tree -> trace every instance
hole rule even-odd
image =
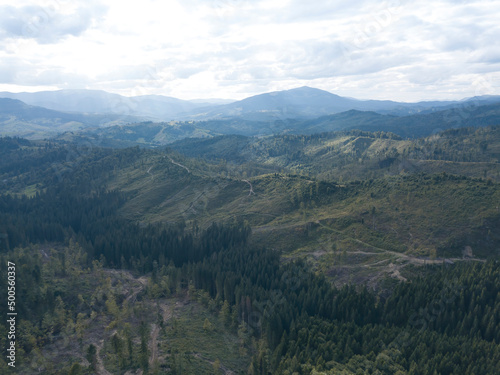
[[[78,363],[74,363],[70,369],[68,374],[71,375],[79,375],[83,374],[83,370],[82,366]]]
[[[142,369],[146,372],[148,371],[149,365],[149,360],[148,362],[149,356],[148,346],[147,344],[148,340],[149,332],[147,324],[143,321],[140,326],[139,331],[141,340],[140,347],[140,351],[139,362]]]
[[[213,326],[211,322],[206,318],[203,325],[203,330],[207,332],[211,332],[213,330]]]
[[[220,315],[219,315],[224,325],[229,326],[231,322],[231,314],[229,302],[226,300],[224,302],[220,311]]]
[[[90,344],[87,350],[86,359],[88,360],[90,364],[90,368],[95,372],[97,371],[97,349],[94,344]]]

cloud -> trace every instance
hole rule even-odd
[[[320,0],[310,3],[299,0],[185,0],[126,2],[119,0],[66,1],[52,0],[43,8],[33,0],[20,0],[19,6],[0,5],[0,84],[37,85],[50,85],[62,88],[76,86],[102,89],[126,94],[143,93],[162,94],[187,98],[212,97],[231,97],[236,99],[269,90],[287,89],[304,85],[314,86],[344,95],[391,99],[403,97],[419,100],[442,94],[451,95],[453,99],[473,95],[473,80],[487,76],[493,90],[498,89],[500,37],[499,12],[487,1],[463,1],[439,0],[430,4],[400,0],[381,2],[370,0]]]
[[[36,5],[31,5],[16,7],[8,5],[0,6],[0,38],[21,38],[34,39],[40,43],[55,43],[68,36],[79,36],[92,25],[93,21],[105,12],[105,7],[94,5],[90,2],[75,9],[68,12],[61,3],[55,1],[44,7]]]

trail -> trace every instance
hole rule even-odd
[[[155,363],[157,363],[160,359],[158,356],[158,337],[160,330],[160,326],[154,323],[150,325],[152,326],[151,335],[151,339],[149,345],[150,353],[151,353],[148,363],[149,361],[150,368],[154,368]],[[159,307],[161,311],[161,315],[163,319],[163,323],[167,323],[172,316],[172,312],[171,307],[166,304],[160,304]]]
[[[185,166],[181,164],[176,162],[169,156],[168,157],[169,159],[173,164],[183,168],[189,173],[190,173],[190,170]]]
[[[445,262],[472,261],[477,261],[484,262],[484,260],[473,258],[463,259],[465,258],[438,258],[436,259],[420,258],[410,255],[377,247],[370,244],[349,236],[342,232],[329,227],[317,221],[315,222],[321,226],[321,227],[341,235],[345,238],[358,243],[369,248],[380,251],[379,253],[373,253],[359,250],[348,253],[353,254],[357,253],[360,254],[372,255],[381,254],[389,254],[394,256],[403,262],[399,264],[390,263],[387,267],[388,273],[393,277],[401,281],[408,281],[405,277],[401,275],[400,270],[408,264],[420,265],[433,264],[441,264]],[[388,261],[390,259],[385,259],[369,264],[365,264],[364,267],[370,268]],[[351,265],[351,267],[356,267],[355,265]]]
[[[358,239],[354,238],[343,232],[330,227],[317,220],[314,222],[323,228],[340,236],[344,239],[357,243],[372,251],[359,250],[349,251],[348,254],[358,254],[370,256],[381,255],[390,255],[394,257],[391,263],[386,266],[390,274],[394,277],[402,281],[407,280],[400,274],[399,270],[409,264],[420,265],[441,264],[445,262],[476,261],[483,262],[485,261],[477,258],[438,258],[434,259],[428,258],[421,258],[411,255],[378,247]],[[282,230],[300,227],[296,222],[292,224],[284,224],[276,226],[266,225],[258,227],[253,229],[253,234],[277,230]],[[361,267],[372,268],[383,267],[383,263],[391,261],[391,259],[380,259],[373,262],[364,264],[360,264],[342,265],[343,268],[357,268]],[[327,252],[317,251],[310,254],[316,257],[321,256]],[[317,245],[322,245],[319,241]],[[320,246],[321,250],[325,247]]]
[[[411,262],[419,263],[424,264],[424,259],[420,259],[406,254],[386,249],[380,248],[352,237],[342,232],[329,227],[325,225],[318,221],[315,222],[321,226],[321,227],[337,234],[341,234],[345,238],[358,243],[366,247],[380,251],[382,253],[390,254],[395,256],[399,258],[403,258]],[[373,253],[363,252],[358,249],[357,253],[364,253],[369,255],[378,253]],[[438,260],[437,263],[442,262],[442,260]]]
[[[255,192],[253,191],[253,187],[250,181],[246,180],[241,180],[244,182],[248,183],[250,186],[249,196],[253,194],[255,195]]]
[[[190,173],[190,169],[185,166],[181,164],[176,162],[169,156],[168,157],[172,164],[173,164],[185,169],[188,173]],[[151,178],[155,177],[152,175],[151,170],[154,166],[153,164],[152,166],[150,166],[146,172],[147,172],[147,174],[151,175]]]
[[[102,359],[100,355],[100,352],[104,344],[104,340],[101,340],[99,344],[100,345],[96,345],[96,352],[97,366],[97,370],[96,368],[97,375],[113,375],[105,369]]]
[[[159,326],[153,323],[152,326],[151,338],[150,345],[150,349],[151,355],[149,359],[149,364],[150,368],[153,368],[153,366],[156,362],[158,359],[158,354],[157,356],[158,348],[157,339],[160,328]]]

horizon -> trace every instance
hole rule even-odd
[[[115,0],[74,1],[50,0],[42,3],[32,0],[20,0],[13,6],[10,1],[0,0],[0,91],[19,92],[48,91],[67,89],[97,89],[126,96],[161,95],[190,100],[216,98],[239,100],[262,93],[286,90],[304,86],[314,87],[345,97],[414,103],[422,101],[455,100],[477,96],[500,94],[500,40],[499,9],[492,8],[490,2],[480,0],[458,4],[449,0],[441,0],[430,5],[399,0],[382,3],[370,0],[362,0],[345,4],[327,1],[315,1],[314,8],[297,0],[257,0],[251,3],[240,0],[172,0],[162,6],[152,0],[146,0],[140,4],[119,2]]]
[[[76,91],[93,91],[102,92],[110,94],[114,94],[130,98],[136,97],[159,96],[191,102],[202,101],[229,101],[236,102],[256,96],[281,92],[289,91],[306,88],[320,90],[343,98],[361,101],[391,101],[399,103],[415,104],[423,102],[450,102],[465,101],[477,97],[500,96],[500,95],[491,94],[479,95],[454,99],[445,98],[441,99],[429,99],[417,101],[407,101],[392,99],[369,99],[371,98],[363,99],[340,95],[336,93],[310,86],[301,86],[283,90],[258,93],[242,99],[224,98],[214,97],[186,99],[168,95],[156,94],[150,94],[131,96],[133,95],[126,95],[101,89],[88,89],[84,88],[76,89],[57,89],[51,90],[29,91],[17,91],[0,90],[0,93],[21,94],[32,94],[45,92]],[[224,105],[222,104],[212,104],[215,105]]]

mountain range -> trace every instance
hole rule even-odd
[[[391,131],[402,136],[424,136],[433,131],[460,126],[475,126],[475,117],[481,117],[481,125],[495,124],[499,115],[494,103],[500,103],[500,96],[484,96],[455,101],[432,101],[412,103],[372,100],[360,100],[338,96],[329,92],[309,87],[301,87],[295,89],[261,94],[230,103],[226,100],[214,99],[189,101],[158,95],[128,97],[96,90],[65,90],[28,93],[0,92],[0,135],[14,135],[27,137],[32,139],[49,137],[66,132],[77,132],[89,129],[95,133],[120,133],[125,125],[134,123],[144,127],[145,122],[163,122],[163,125],[154,124],[162,134],[153,134],[160,145],[188,137],[199,137],[226,134],[237,134],[250,136],[282,133],[309,134],[316,132],[350,129]],[[109,132],[106,128],[114,125],[120,127]],[[151,138],[151,128],[146,131]]]
[[[70,90],[44,91],[32,93],[20,93],[0,92],[0,97],[20,100],[29,105],[39,106],[58,111],[94,114],[113,114],[137,116],[157,121],[184,120],[201,120],[239,118],[247,120],[268,121],[294,118],[309,119],[351,110],[372,111],[383,114],[404,115],[425,112],[431,112],[442,108],[461,106],[471,103],[478,105],[500,102],[500,96],[484,96],[456,101],[428,101],[416,103],[407,103],[391,101],[369,100],[360,100],[339,96],[326,91],[308,87],[302,87],[294,89],[267,93],[228,103],[228,100],[214,99],[188,101],[161,95],[149,95],[129,97],[97,90]]]
[[[360,100],[339,96],[326,91],[308,87],[301,87],[296,89],[267,93],[254,96],[232,103],[221,106],[200,108],[195,110],[188,118],[201,120],[214,119],[238,118],[257,121],[271,121],[289,119],[309,119],[327,115],[339,113],[351,110],[368,111],[401,116],[424,112],[432,112],[440,109],[466,105],[472,100],[475,104],[487,104],[500,101],[500,96],[492,96],[478,97],[461,101],[430,101],[415,103],[407,103],[384,100]]]
[[[146,95],[142,96],[128,97],[99,90],[59,90],[57,91],[46,91],[31,93],[19,93],[1,92],[0,97],[20,100],[30,105],[39,106],[58,111],[73,112],[80,112],[94,114],[108,114],[131,115],[144,117],[154,119],[169,120],[182,113],[190,112],[197,108],[209,106],[215,103],[220,103],[220,99],[213,102],[205,102],[196,100],[193,102],[165,96],[157,95]]]
[[[0,135],[7,136],[21,136],[32,139],[36,139],[54,136],[67,131],[78,131],[88,127],[94,127],[121,125],[140,121],[144,118],[125,115],[115,114],[98,114],[74,113],[57,111],[37,106],[29,105],[19,100],[6,98],[0,98]]]

